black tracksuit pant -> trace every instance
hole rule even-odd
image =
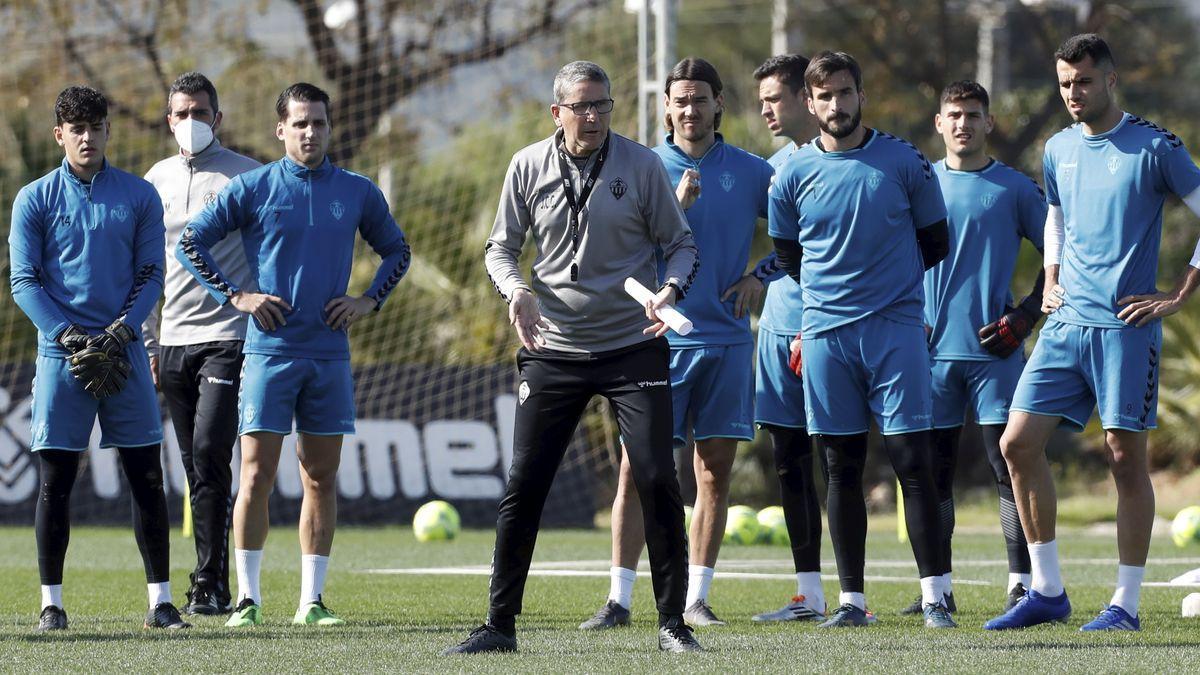
[[[231,462],[233,446],[237,437],[239,383],[242,360],[242,341],[228,340],[181,346],[163,346],[159,367],[160,381],[178,442],[189,487],[197,560],[192,583],[209,585],[223,605],[230,600],[228,544],[232,502],[231,489],[232,481]]]
[[[683,522],[683,510],[672,452],[672,401],[669,380],[669,347],[663,337],[622,349],[592,354],[518,351],[517,360],[519,383],[513,458],[505,495],[500,503],[491,582],[489,617],[520,614],[523,594],[537,536],[541,514],[554,477],[587,404],[595,394],[606,397],[614,409],[631,465],[634,481],[641,501],[655,596],[661,619],[683,614],[687,580],[687,544]]]

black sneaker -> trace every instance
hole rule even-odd
[[[157,605],[147,613],[144,625],[145,629],[180,629],[193,627],[183,620],[178,609],[171,602],[164,602]]]
[[[595,615],[579,625],[580,630],[601,630],[630,625],[630,610],[613,600],[609,600],[598,610]]]
[[[910,605],[900,611],[899,614],[904,615],[924,615],[924,610],[923,595],[918,595]],[[948,611],[951,613],[957,612],[956,604],[952,593],[943,595],[943,603]]]
[[[953,620],[949,611],[943,603],[929,603],[924,606],[923,611],[925,627],[930,628],[956,628],[957,624]]]
[[[517,642],[515,636],[507,636],[492,626],[485,624],[472,631],[464,641],[443,651],[442,655],[468,654],[502,652],[515,652],[517,648]]]
[[[852,604],[847,603],[841,606],[824,622],[817,626],[821,628],[863,627],[876,623],[876,616]]]
[[[659,650],[674,653],[683,653],[704,651],[694,636],[693,629],[681,620],[673,620],[666,625],[659,628],[658,635],[658,644]]]
[[[1011,609],[1023,598],[1027,595],[1028,591],[1023,583],[1018,582],[1008,593],[1006,598],[1005,609],[1006,612]]]
[[[225,610],[216,596],[215,589],[210,588],[207,584],[193,582],[186,595],[187,601],[182,610],[183,614],[213,616],[227,613],[232,610]]]
[[[66,612],[62,609],[53,605],[49,605],[41,611],[38,624],[36,631],[41,632],[61,630],[66,630],[68,627],[68,620]]]
[[[686,622],[696,626],[722,626],[727,625],[726,622],[716,617],[711,607],[705,600],[697,599],[684,611],[683,617]]]

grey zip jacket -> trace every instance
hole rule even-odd
[[[228,303],[220,305],[175,258],[174,251],[183,230],[191,219],[215,199],[234,176],[260,166],[260,162],[222,147],[216,138],[208,147],[190,158],[179,154],[159,161],[144,176],[154,186],[162,199],[166,232],[165,299],[161,311],[161,334],[159,330],[160,312],[156,307],[143,325],[144,342],[150,355],[158,357],[160,345],[177,346],[228,340],[244,340],[248,317]],[[211,250],[220,269],[241,289],[252,291],[256,289],[250,276],[240,234],[235,230]]]
[[[563,152],[577,202],[588,174],[594,169],[599,151],[593,153],[581,169],[564,153],[561,130],[553,136],[526,147],[514,155],[508,167],[495,222],[485,250],[486,269],[500,294],[510,303],[516,289],[532,290],[537,298],[542,316],[552,327],[542,331],[550,350],[592,353],[622,348],[654,338],[641,332],[650,325],[642,306],[626,293],[623,282],[630,276],[654,292],[660,287],[655,250],[661,249],[667,267],[662,283],[674,283],[685,295],[699,266],[697,247],[660,158],[651,150],[610,130],[608,155],[586,204],[582,204],[577,249],[569,225],[570,208],[564,193],[559,156]],[[517,262],[529,231],[538,251],[532,267],[532,289],[522,277]],[[577,280],[570,278],[573,262],[577,267]]]

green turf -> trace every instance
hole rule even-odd
[[[141,630],[145,593],[140,561],[129,530],[75,528],[67,564],[66,602],[72,629],[63,635],[34,636],[38,600],[34,542],[30,528],[0,529],[0,585],[6,596],[0,607],[0,671],[56,671],[311,672],[316,670],[438,672],[883,672],[1194,672],[1200,662],[1200,621],[1179,618],[1183,589],[1147,588],[1143,591],[1142,634],[1081,635],[1076,629],[1108,599],[1116,565],[1083,560],[1114,557],[1114,539],[1077,530],[1059,533],[1066,577],[1076,612],[1069,626],[1046,627],[1019,633],[989,634],[979,628],[1002,604],[1005,569],[998,533],[972,531],[956,536],[957,578],[991,584],[956,586],[960,630],[934,633],[892,613],[917,594],[917,583],[867,582],[868,603],[882,618],[874,628],[828,632],[805,625],[754,625],[751,614],[781,606],[794,588],[789,579],[716,579],[710,601],[730,626],[696,631],[707,652],[683,657],[658,654],[655,645],[653,601],[648,577],[635,588],[634,626],[602,634],[581,633],[574,627],[604,602],[607,578],[533,577],[528,584],[524,614],[518,624],[521,652],[513,656],[443,658],[440,650],[458,641],[483,618],[487,588],[486,576],[373,575],[368,569],[488,565],[492,543],[491,532],[469,532],[453,543],[417,544],[406,528],[344,528],[338,532],[325,600],[350,624],[331,629],[291,627],[298,590],[298,549],[293,528],[274,531],[264,561],[265,626],[238,632],[227,631],[216,618],[197,618],[194,630],[169,634]],[[607,532],[551,531],[541,535],[535,565],[567,561],[594,561],[561,567],[606,571],[609,539]],[[868,574],[914,578],[910,552],[881,521],[868,543]],[[784,547],[726,547],[721,556],[729,571],[789,574],[790,558]],[[1153,546],[1149,580],[1164,580],[1199,565],[1200,550],[1180,551],[1163,539]],[[191,541],[173,537],[175,598],[182,601]],[[824,584],[831,599],[836,597],[836,581]]]

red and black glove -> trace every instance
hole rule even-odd
[[[790,345],[802,341],[799,332],[789,344],[789,350],[788,367],[797,377],[802,377],[802,365],[803,365],[801,348],[798,346],[794,348]]]
[[[1027,298],[1015,308],[1005,308],[1005,313],[997,320],[982,327],[978,332],[980,345],[990,353],[1000,358],[1006,358],[1020,348],[1023,342],[1032,332],[1042,315],[1039,308],[1030,308],[1032,298]]]

